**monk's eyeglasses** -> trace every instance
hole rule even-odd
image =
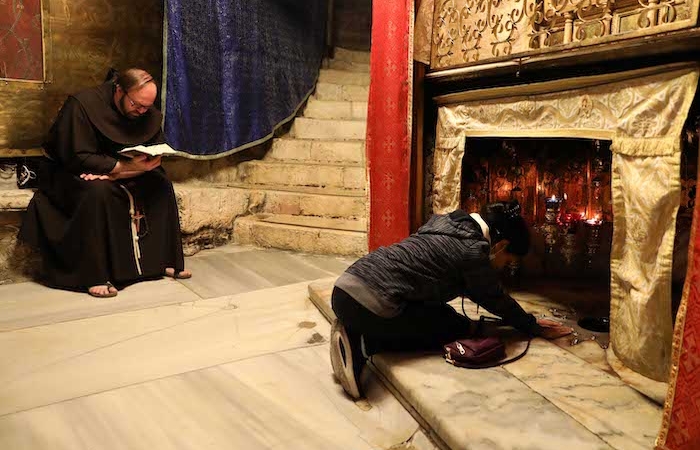
[[[124,91],[125,94],[129,101],[129,103],[132,108],[148,110],[151,106],[146,106],[139,103],[135,101],[129,96],[128,92]]]

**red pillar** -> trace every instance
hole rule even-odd
[[[371,81],[369,92],[366,145],[369,185],[369,251],[401,240],[410,234],[410,214],[409,207],[412,98],[412,78],[413,0],[374,0],[372,9],[372,42],[370,66]]]
[[[672,368],[662,427],[657,444],[657,449],[666,450],[700,450],[700,202],[696,202],[694,210],[689,253],[689,265],[685,283],[682,302],[674,332]]]

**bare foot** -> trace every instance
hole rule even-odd
[[[110,283],[102,285],[91,286],[88,290],[89,295],[99,298],[108,298],[117,296],[118,290]]]
[[[170,267],[169,267],[165,269],[165,276],[178,279],[187,279],[192,277],[192,273],[188,270],[185,269],[176,273],[174,268]]]

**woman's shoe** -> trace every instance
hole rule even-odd
[[[332,367],[335,375],[346,393],[355,400],[362,398],[363,394],[360,385],[360,376],[365,364],[365,359],[361,352],[359,336],[350,335],[345,328],[337,319],[333,324],[331,332],[330,355]]]

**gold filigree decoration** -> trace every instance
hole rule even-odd
[[[439,0],[434,13],[432,67],[437,68],[454,66],[541,49],[572,44],[586,45],[609,36],[637,32],[648,34],[664,31],[664,27],[673,24],[682,17],[692,25],[688,12],[697,7],[699,0]]]

